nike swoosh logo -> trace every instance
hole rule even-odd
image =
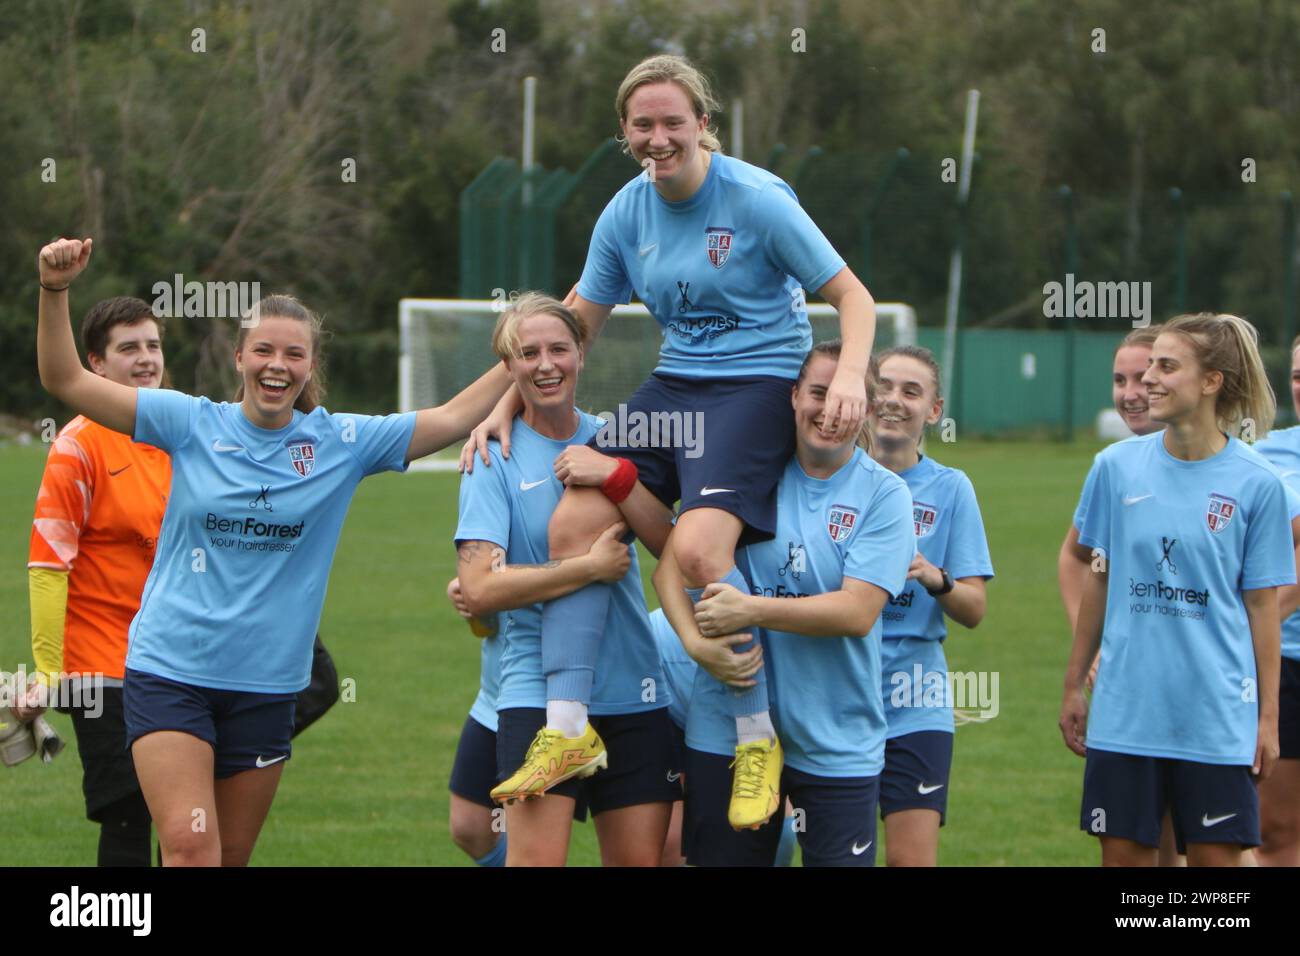
[[[699,494],[702,496],[706,496],[721,493],[734,493],[734,489],[716,488],[711,488],[705,487],[700,490]]]
[[[656,242],[644,248],[639,249],[639,257],[645,257],[657,249],[658,243]]]
[[[214,452],[237,452],[245,450],[242,446],[234,445],[224,445],[220,439],[215,439],[211,447]]]
[[[273,758],[270,760],[265,760],[260,756],[257,757],[256,762],[256,768],[264,768],[287,759],[287,754]]]
[[[859,856],[871,847],[873,841],[869,841],[864,845],[860,846],[855,842],[852,847],[852,852],[854,856]]]
[[[519,487],[521,491],[526,491],[537,486],[545,483],[548,479],[543,479],[531,482],[526,482],[521,479]]]
[[[1132,505],[1149,498],[1153,497],[1153,493],[1134,497],[1125,496],[1123,499],[1123,504],[1127,506]]]
[[[676,782],[680,778],[681,774],[680,772],[675,772],[669,771],[667,774],[667,780],[670,782]]]
[[[108,472],[110,476],[115,476],[120,474],[132,466],[129,464],[115,471],[111,470]]]
[[[1232,813],[1226,815],[1214,818],[1210,818],[1208,814],[1204,814],[1202,820],[1203,827],[1211,827],[1230,819],[1238,815],[1237,813]]]
[[[946,785],[940,784],[931,786],[927,786],[923,784],[919,784],[917,789],[919,794],[924,795],[930,794],[944,787]]]

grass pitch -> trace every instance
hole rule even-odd
[[[341,703],[298,739],[254,857],[257,865],[471,865],[449,839],[447,782],[460,729],[477,689],[479,644],[445,599],[444,587],[455,571],[454,547],[458,478],[454,473],[380,475],[363,482],[352,505],[335,560],[320,630],[342,677],[355,680],[356,702]],[[967,471],[979,496],[997,577],[990,583],[988,616],[975,632],[953,625],[946,652],[953,671],[996,671],[999,676],[999,714],[992,721],[958,727],[947,824],[940,839],[941,865],[1096,865],[1097,846],[1077,829],[1083,762],[1066,750],[1055,727],[1070,637],[1056,591],[1055,558],[1096,445],[963,441],[930,444],[935,459]],[[0,865],[94,865],[98,827],[85,820],[71,719],[54,713],[50,720],[69,742],[68,750],[49,766],[31,760],[16,768],[0,768],[0,796],[9,824],[0,843]],[[32,510],[46,449],[0,447],[0,670],[30,663],[26,562]],[[599,861],[592,825],[575,825],[569,864],[596,865]]]

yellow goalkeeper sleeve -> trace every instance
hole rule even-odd
[[[68,588],[68,572],[44,568],[29,568],[29,590],[31,621],[32,649],[36,668],[35,678],[48,686],[57,684],[59,674],[62,670],[64,633]]]

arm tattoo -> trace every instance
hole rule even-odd
[[[483,547],[483,542],[476,541],[466,541],[457,548],[457,552],[458,566],[471,564],[475,559]]]

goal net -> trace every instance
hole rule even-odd
[[[399,304],[400,349],[398,375],[398,405],[403,412],[442,404],[474,381],[496,361],[489,342],[501,305],[491,300],[429,299],[403,298]],[[613,409],[627,400],[656,367],[663,332],[644,305],[618,305],[600,335],[593,358],[586,363],[578,387],[576,403],[583,410],[595,413]],[[876,348],[916,343],[916,315],[910,306],[897,303],[877,303]],[[807,305],[814,343],[838,336],[838,315],[831,306],[823,303]],[[450,463],[427,458],[411,466],[421,470],[447,468]]]

